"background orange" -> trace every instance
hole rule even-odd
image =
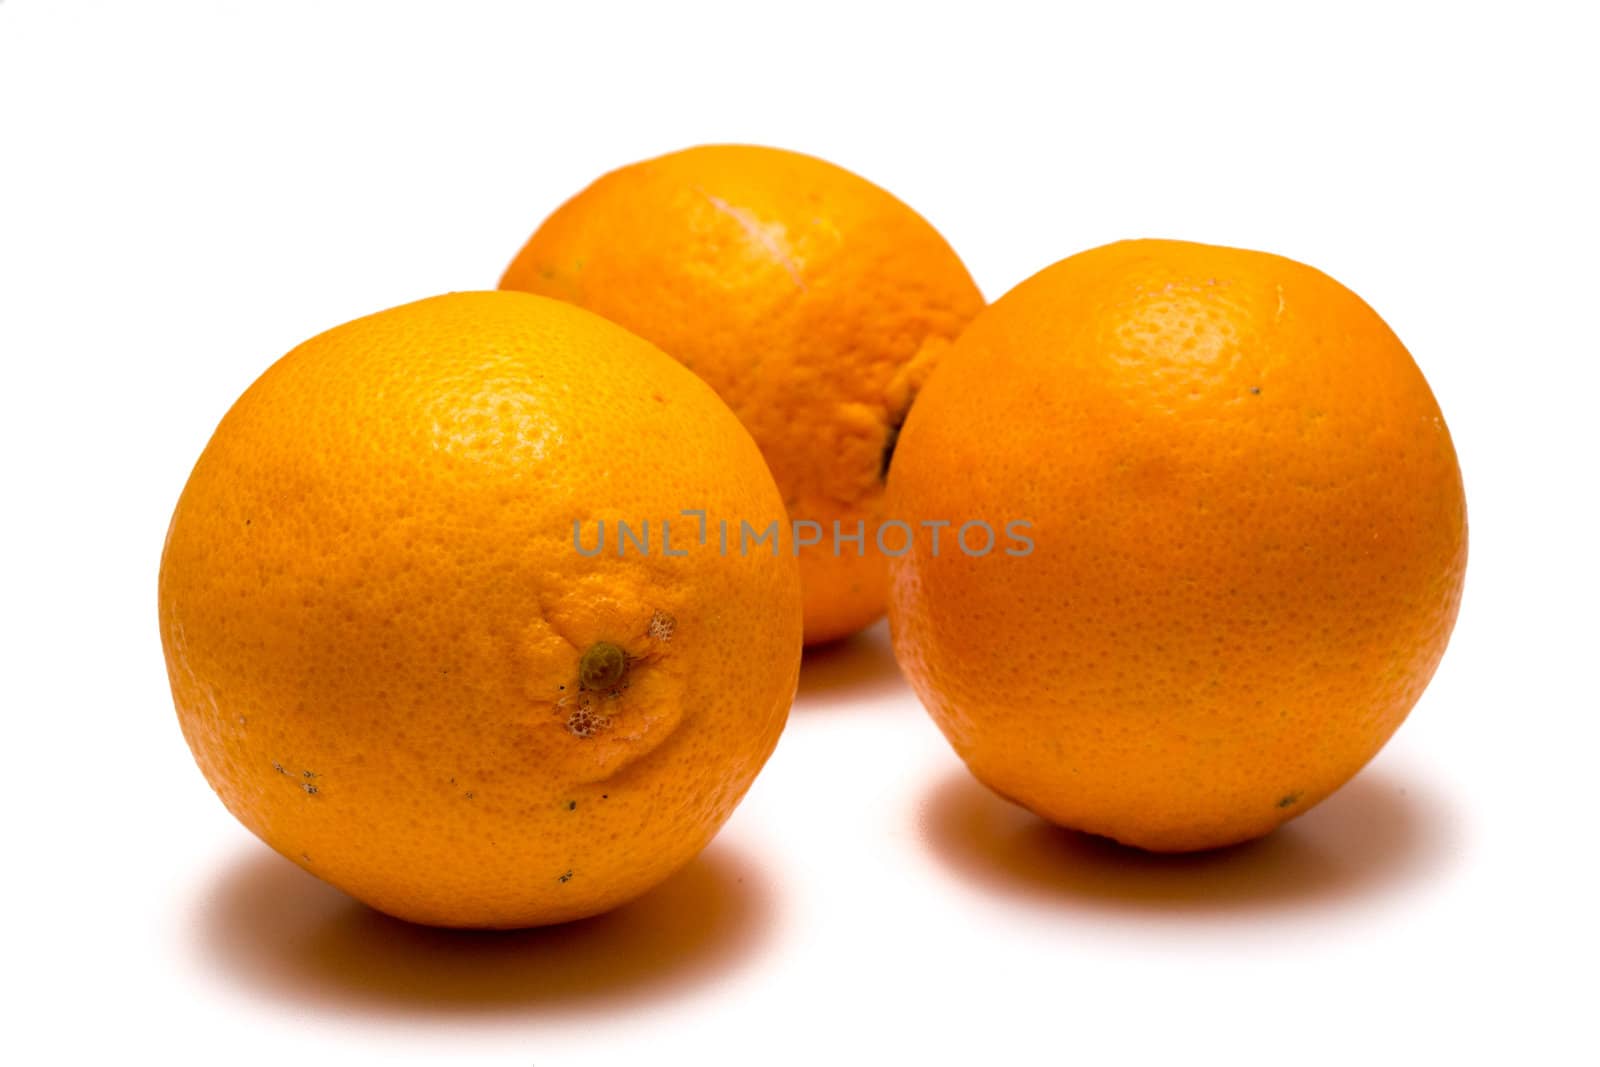
[[[771,467],[792,518],[820,524],[819,543],[800,550],[808,645],[836,639],[866,626],[884,611],[885,558],[871,546],[882,511],[885,458],[913,395],[940,353],[984,302],[956,253],[926,221],[888,192],[848,171],[804,154],[757,146],[708,144],[613,170],[576,195],[543,222],[506,272],[500,287],[553,295],[598,312],[656,343],[711,384],[749,428]],[[835,523],[842,535],[864,530],[865,549],[847,543],[834,553]]]

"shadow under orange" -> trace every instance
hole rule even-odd
[[[1218,913],[1306,907],[1351,900],[1439,875],[1455,855],[1449,814],[1409,781],[1405,786],[1385,773],[1370,768],[1310,812],[1261,839],[1227,848],[1190,854],[1153,854],[1054,826],[990,792],[961,767],[933,785],[922,809],[922,836],[934,855],[956,874],[986,890],[1050,906],[1117,912]]]
[[[795,710],[803,713],[849,707],[864,701],[898,691],[911,693],[899,672],[893,654],[886,622],[882,621],[862,631],[836,641],[805,649]]]
[[[772,893],[760,872],[734,848],[716,842],[682,871],[640,900],[601,916],[562,925],[509,932],[445,930],[413,925],[368,909],[266,849],[252,849],[224,873],[205,900],[197,945],[216,968],[241,985],[264,994],[330,1012],[354,1010],[415,1016],[473,1013],[537,1014],[542,1011],[613,1010],[681,995],[735,969],[757,954],[773,924]]]

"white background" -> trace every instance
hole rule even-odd
[[[1595,35],[1576,6],[1233,8],[914,6],[659,3],[639,12],[587,4],[90,2],[0,2],[0,352],[4,400],[5,950],[11,1062],[630,1064],[788,1062],[1116,1063],[1595,1062],[1596,613],[1597,212]],[[543,214],[605,169],[696,142],[757,141],[818,153],[887,186],[945,232],[991,298],[1059,257],[1118,237],[1167,236],[1266,248],[1318,265],[1363,294],[1405,339],[1433,385],[1454,434],[1467,482],[1472,542],[1465,603],[1449,655],[1410,722],[1346,790],[1264,843],[1221,855],[1158,862],[1051,833],[972,786],[894,671],[883,631],[807,660],[800,698],[776,755],[722,835],[688,872],[636,905],[586,925],[500,937],[425,932],[371,915],[267,851],[225,814],[192,764],[170,706],[156,624],[155,575],[166,522],[191,465],[226,407],[269,362],[303,339],[354,316],[449,289],[487,288]]]

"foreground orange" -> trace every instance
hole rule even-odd
[[[990,555],[966,555],[947,532],[937,557],[927,536],[893,564],[890,616],[896,654],[923,702],[971,771],[995,791],[1055,822],[1161,852],[1203,849],[1255,838],[1318,803],[1358,771],[1406,718],[1440,661],[1459,606],[1467,553],[1466,511],[1456,455],[1433,395],[1407,351],[1371,307],[1316,269],[1263,253],[1166,241],[1133,241],[1070,257],[1026,281],[982,313],[928,381],[904,426],[890,479],[890,511],[904,519],[985,520],[1002,532]],[[1025,520],[1033,551],[1006,536],[1004,522]],[[977,526],[967,536],[974,550],[986,542]]]
[[[686,508],[781,522],[783,503],[750,436],[709,388],[673,360],[617,326],[569,305],[521,293],[461,293],[406,305],[341,326],[302,345],[271,367],[228,412],[194,469],[172,519],[160,571],[160,624],[179,722],[203,772],[232,813],[285,857],[374,907],[407,920],[449,926],[519,927],[590,916],[642,894],[695,856],[729,815],[776,744],[796,687],[801,645],[800,578],[792,557],[719,552],[714,536],[701,545],[692,519],[670,523],[670,556],[659,523]],[[650,525],[648,555],[629,540],[619,556],[616,521]]]
[[[763,450],[793,518],[818,524],[802,528],[801,538],[819,542],[800,549],[807,644],[845,637],[883,614],[887,567],[872,538],[881,517],[885,460],[910,400],[940,351],[984,304],[956,253],[924,219],[883,189],[837,166],[797,153],[752,146],[702,146],[634,164],[606,175],[570,200],[541,225],[503,276],[501,287],[559,297],[598,312],[659,345],[706,380],[734,409]],[[835,523],[843,538],[864,530],[862,542],[834,541]]]

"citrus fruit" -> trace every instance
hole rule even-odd
[[[874,548],[875,525],[881,520],[884,470],[900,421],[937,354],[982,306],[982,297],[954,251],[922,217],[883,189],[839,167],[805,155],[764,147],[725,145],[693,148],[621,168],[602,177],[563,205],[538,228],[506,272],[499,286],[557,297],[598,312],[657,344],[708,382],[736,412],[762,449],[795,521],[805,603],[805,639],[808,645],[847,636],[882,615],[887,581],[884,556]]]
[[[521,927],[589,916],[640,895],[689,861],[727,818],[774,747],[796,687],[802,639],[797,561],[765,553],[724,553],[678,514],[683,508],[781,522],[783,503],[750,436],[707,385],[651,345],[585,310],[528,294],[492,292],[444,295],[355,320],[308,341],[271,366],[229,410],[195,466],[172,517],[158,581],[161,632],[179,721],[202,771],[231,812],[279,853],[373,907],[405,919],[444,926]]]
[[[1250,839],[1309,809],[1358,772],[1412,709],[1441,659],[1461,598],[1467,547],[1466,507],[1455,451],[1435,399],[1411,356],[1377,314],[1351,291],[1311,267],[1266,253],[1149,239],[1112,244],[1065,259],[1022,283],[979,316],[925,384],[900,437],[890,481],[890,512],[905,519],[1024,524],[985,555],[922,535],[892,566],[890,616],[895,654],[931,715],[975,776],[995,791],[1056,823],[1159,852],[1205,849]],[[988,541],[976,528],[966,540],[976,550]]]

